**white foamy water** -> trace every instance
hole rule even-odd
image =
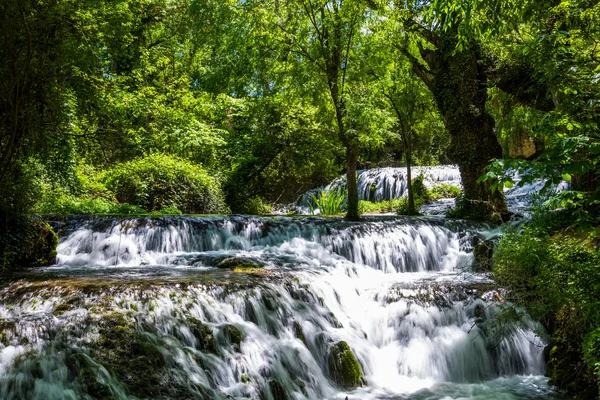
[[[554,396],[544,377],[543,342],[535,333],[540,327],[523,314],[520,323],[504,325],[501,335],[493,318],[504,306],[496,300],[503,296],[486,275],[470,273],[472,238],[489,227],[426,219],[375,218],[358,223],[316,218],[173,217],[169,218],[89,219],[68,223],[61,238],[57,265],[24,275],[6,285],[1,293],[0,318],[4,333],[0,346],[0,397],[8,399],[91,398],[104,394],[110,398],[313,399],[542,399]],[[346,342],[360,364],[363,378],[360,386],[343,388],[332,376],[328,361],[337,342]],[[127,337],[115,351],[110,333]],[[198,332],[199,323],[213,339],[209,346]],[[150,364],[156,378],[141,366]],[[240,330],[239,342],[231,330]],[[149,373],[148,383],[138,382]],[[255,268],[231,270],[235,266]],[[121,357],[115,364],[114,353]]]
[[[407,197],[407,168],[373,168],[375,169],[357,171],[358,179],[357,180],[359,199],[377,202]],[[504,188],[505,199],[509,210],[513,212],[526,214],[533,203],[534,196],[539,195],[547,182],[541,179],[519,186],[522,177],[515,172],[513,179],[516,184],[511,188]],[[458,167],[453,165],[445,165],[443,166],[433,166],[415,167],[411,168],[413,179],[419,175],[423,176],[423,183],[429,189],[444,185],[454,186],[462,189],[462,181]],[[302,195],[297,201],[297,205],[283,206],[280,210],[280,214],[291,212],[307,215],[311,212],[310,207],[313,201],[312,196],[317,190],[330,191],[339,191],[345,188],[346,184],[345,176],[341,176],[323,188],[312,190]],[[444,215],[449,208],[454,206],[454,199],[442,199],[433,203],[424,205],[420,211],[425,215]],[[568,190],[569,182],[564,181],[555,187],[551,188],[550,192]]]

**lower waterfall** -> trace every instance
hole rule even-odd
[[[542,328],[523,313],[507,321],[502,292],[486,274],[472,271],[474,238],[487,236],[491,226],[430,218],[373,217],[357,223],[331,218],[190,217],[74,218],[54,223],[61,233],[56,264],[47,268],[28,270],[4,280],[0,294],[0,399],[268,399],[539,399],[558,398],[545,379]]]

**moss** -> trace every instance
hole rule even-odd
[[[241,382],[246,384],[251,382],[251,378],[247,375],[248,374],[242,373],[240,378]]]
[[[262,268],[258,268],[250,266],[238,266],[233,269],[233,272],[242,273],[255,274],[259,274],[259,275],[264,273],[264,271]]]
[[[0,267],[8,269],[19,267],[34,267],[50,265],[55,261],[57,253],[56,249],[58,245],[58,237],[51,227],[47,223],[35,218],[22,217],[11,220],[6,223],[11,227],[6,231],[0,232]]]
[[[242,257],[230,257],[222,260],[218,262],[215,266],[216,268],[225,269],[234,269],[234,270],[238,268],[243,269],[254,269],[262,267],[257,262],[251,259]]]
[[[583,352],[581,329],[582,322],[580,313],[577,309],[570,307],[563,307],[557,315],[555,330],[552,341],[548,346],[549,350],[546,367],[546,374],[550,379],[550,384],[559,387],[571,396],[586,399],[598,398],[598,384],[593,369],[586,361]]]
[[[305,344],[303,345],[307,345],[306,338],[305,338],[301,324],[297,321],[294,321],[293,324],[294,333],[297,338]]]
[[[341,341],[330,347],[327,362],[330,376],[333,381],[342,388],[349,389],[361,385],[362,379],[362,371],[359,363],[346,341]]]
[[[233,344],[239,347],[244,338],[243,332],[240,329],[233,325],[229,324],[228,324],[223,327],[223,333],[226,338]]]
[[[197,340],[199,344],[200,349],[207,352],[212,353],[216,353],[217,351],[214,335],[212,329],[208,325],[204,324],[195,318],[191,317],[187,319],[190,326],[189,326],[193,334]]]
[[[271,393],[273,400],[288,400],[288,397],[284,387],[283,386],[278,380],[274,379],[273,379],[269,381],[269,389]]]
[[[52,312],[53,315],[58,317],[59,316],[60,316],[66,312],[71,310],[72,308],[73,307],[69,304],[60,304],[56,306]]]

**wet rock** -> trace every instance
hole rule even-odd
[[[192,317],[188,318],[189,327],[199,344],[200,350],[211,353],[216,353],[217,351],[214,335],[212,329],[208,325],[204,324],[195,318]]]
[[[297,338],[305,344],[303,345],[307,345],[306,338],[305,338],[301,324],[297,321],[294,321],[293,324],[294,333]]]
[[[239,348],[240,345],[244,338],[243,332],[238,328],[232,324],[228,324],[223,327],[223,333],[224,335],[230,342],[231,343]]]
[[[196,386],[192,383],[183,382],[171,373],[170,357],[166,352],[167,345],[162,335],[148,327],[138,325],[131,319],[120,313],[113,312],[105,314],[99,322],[99,340],[91,346],[91,355],[95,362],[101,364],[124,389],[126,394],[133,395],[137,398],[172,399],[213,398],[212,390]],[[94,372],[83,376],[85,385],[89,393],[95,398],[113,398],[114,394],[106,396],[107,388],[104,383],[104,379],[97,372],[97,363]]]
[[[336,328],[343,328],[343,324],[337,319],[336,315],[332,312],[328,312],[325,316],[325,318],[330,324]]]
[[[219,261],[215,266],[216,268],[225,269],[232,269],[247,268],[251,269],[264,267],[257,261],[249,258],[241,257],[230,257]]]
[[[287,400],[289,399],[285,390],[285,389],[281,383],[277,380],[273,379],[269,381],[269,387],[273,400]]]
[[[346,341],[341,341],[330,347],[327,362],[330,378],[338,385],[343,388],[347,389],[362,385],[362,371],[359,363]]]
[[[66,312],[71,310],[72,308],[73,307],[69,304],[60,304],[56,306],[52,312],[53,315],[58,317],[59,316],[63,315]]]

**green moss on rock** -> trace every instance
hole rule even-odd
[[[60,316],[66,312],[71,310],[72,308],[73,307],[69,304],[58,304],[54,309],[52,313],[55,316]]]
[[[212,329],[208,325],[204,324],[195,318],[191,317],[188,320],[190,330],[197,340],[199,344],[200,349],[207,352],[212,353],[216,353],[217,351],[214,335]]]
[[[306,345],[307,344],[305,336],[301,325],[298,321],[294,321],[293,324],[294,333],[296,337]]]
[[[348,389],[361,385],[362,381],[362,371],[359,363],[346,341],[340,341],[332,346],[329,350],[327,362],[330,378],[338,385],[343,388]]]
[[[233,344],[239,347],[244,338],[243,332],[238,328],[232,324],[228,324],[223,327],[223,333],[226,338]]]
[[[273,400],[287,400],[289,399],[286,392],[284,387],[283,386],[278,380],[274,379],[273,379],[269,381],[269,387]]]
[[[240,257],[228,257],[218,262],[215,266],[216,268],[225,269],[235,269],[239,268],[244,269],[251,269],[263,267],[254,260],[248,258]]]

